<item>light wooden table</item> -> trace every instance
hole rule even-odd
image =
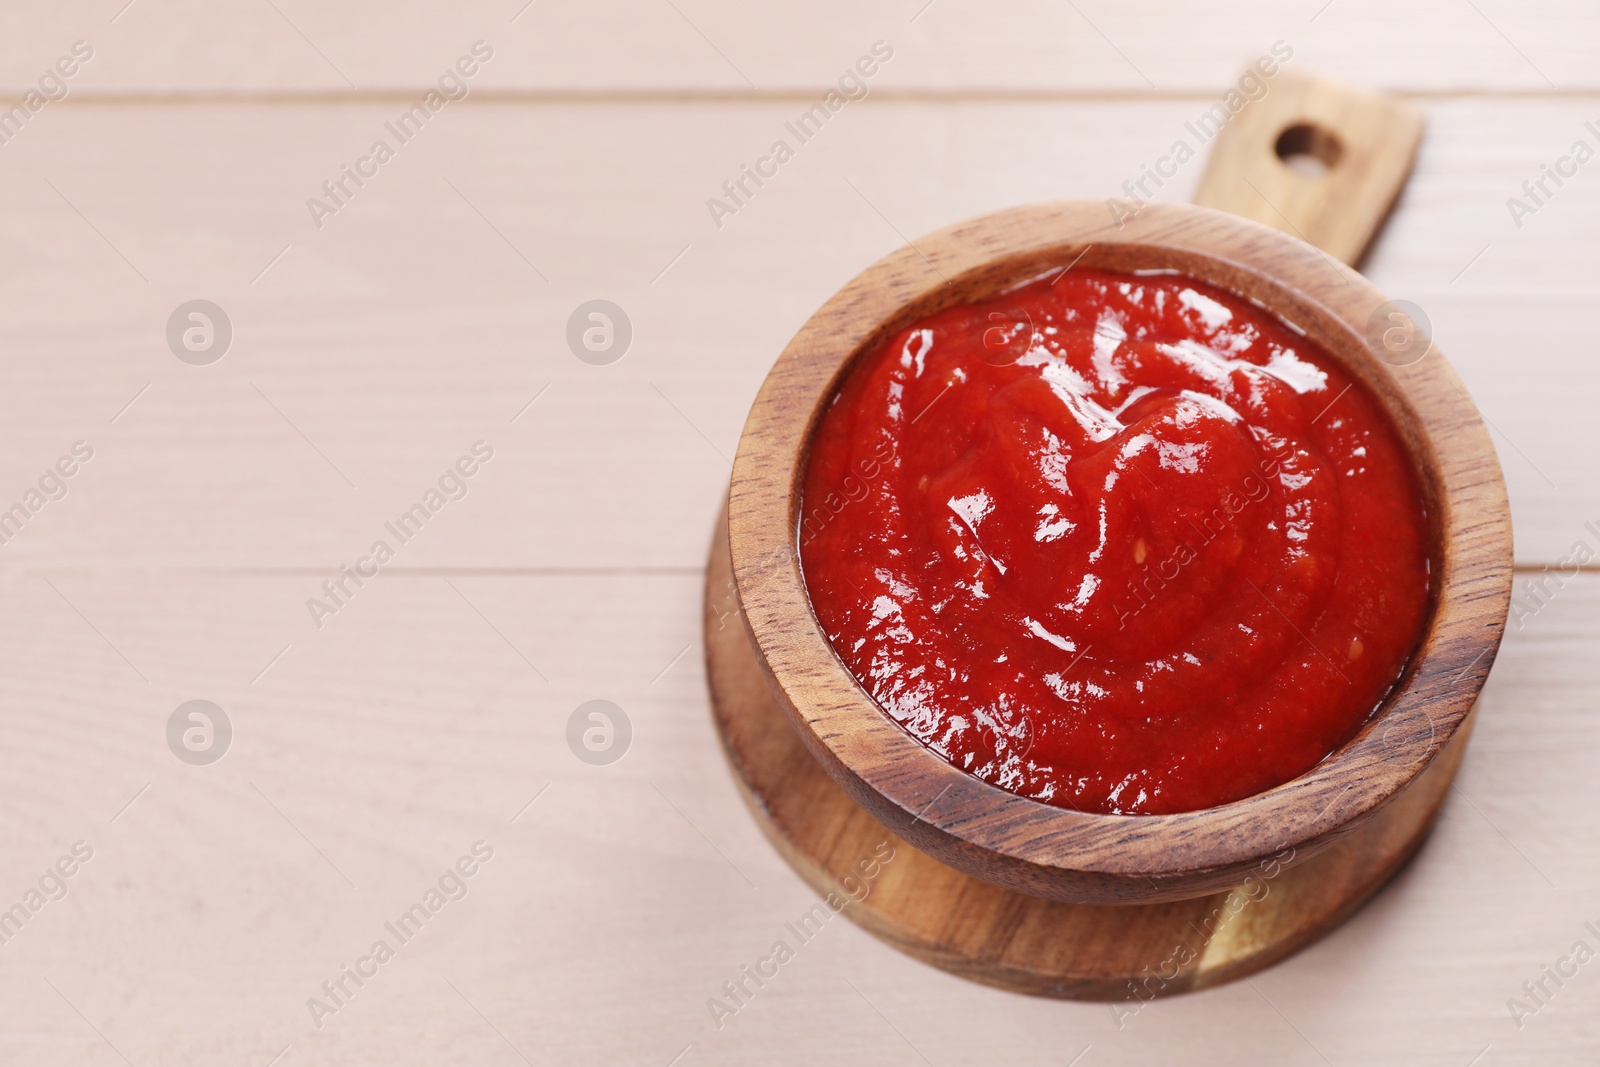
[[[902,957],[846,922],[833,922],[720,1029],[706,1004],[814,901],[759,834],[738,798],[708,720],[698,632],[701,567],[746,406],[784,340],[846,278],[905,238],[1006,204],[1115,193],[1279,39],[1299,67],[1411,95],[1431,121],[1416,174],[1365,268],[1382,289],[1422,306],[1493,428],[1513,500],[1521,581],[1562,560],[1579,540],[1600,552],[1600,376],[1593,345],[1600,280],[1600,162],[1588,162],[1517,226],[1505,202],[1600,124],[1600,19],[1578,2],[1311,0],[1297,4],[818,2],[755,6],[705,0],[317,5],[304,0],[98,0],[0,10],[0,84],[17,100],[81,40],[94,52],[0,146],[0,511],[19,501],[78,440],[94,453],[0,548],[0,909],[23,905],[0,947],[0,1061],[9,1064],[1039,1064],[1237,1063],[1434,1065],[1592,1063],[1600,1043],[1600,963],[1585,964],[1519,1027],[1506,1005],[1581,940],[1600,950],[1600,851],[1596,847],[1600,586],[1594,567],[1547,584],[1546,605],[1510,629],[1459,784],[1426,850],[1383,895],[1325,941],[1248,982],[1155,1004],[1120,1023],[1106,1006],[1029,1000],[971,985]],[[705,206],[880,39],[894,58],[720,228]],[[165,323],[178,305],[203,297],[225,309],[234,337],[220,362],[190,366],[168,350]],[[590,366],[567,349],[568,315],[595,297],[624,307],[634,339],[619,363]],[[634,736],[623,760],[591,767],[568,750],[567,718],[592,698],[625,708]],[[167,747],[168,717],[193,698],[223,707],[234,735],[220,762],[189,766]],[[409,543],[385,533],[478,440],[494,454]],[[494,53],[409,142],[384,131],[481,39]],[[494,855],[405,944],[387,929],[481,840]],[[305,602],[383,537],[396,555],[318,628]],[[383,137],[397,150],[319,229],[305,202]],[[383,939],[395,953],[318,1022],[306,1003]],[[46,873],[81,840],[93,856],[59,881]],[[1194,160],[1159,195],[1186,200],[1203,166]]]

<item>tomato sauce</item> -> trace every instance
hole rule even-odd
[[[887,714],[936,754],[981,779],[1025,797],[1084,812],[1150,814],[1195,810],[1245,798],[1301,775],[1350,738],[1385,699],[1418,643],[1429,603],[1429,526],[1416,476],[1397,432],[1373,396],[1315,344],[1247,300],[1174,273],[1120,275],[1081,267],[1054,273],[980,303],[946,309],[900,331],[854,367],[820,422],[805,473],[799,534],[802,566],[814,612],[838,656]]]

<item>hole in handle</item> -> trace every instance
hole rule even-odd
[[[1320,126],[1304,122],[1291,125],[1282,131],[1274,146],[1275,153],[1288,169],[1309,178],[1323,177],[1338,164],[1344,153],[1343,145],[1336,135]]]

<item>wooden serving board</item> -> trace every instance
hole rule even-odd
[[[1254,972],[1291,953],[1341,922],[1382,886],[1420,846],[1458,766],[1471,730],[1471,716],[1430,767],[1405,793],[1324,853],[1238,890],[1174,903],[1118,906],[1073,905],[1016,893],[955,870],[921,852],[881,825],[844,792],[810,755],[772,695],[739,615],[725,538],[714,537],[705,602],[706,664],[713,714],[729,760],[755,819],[780,853],[819,894],[845,894],[844,883],[887,842],[894,857],[880,868],[867,896],[842,912],[901,951],[968,978],[1025,993],[1081,999],[1141,999],[1212,986]]]
[[[1266,967],[1333,928],[1382,887],[1422,844],[1460,763],[1472,727],[1470,716],[1431,765],[1406,791],[1321,854],[1291,866],[1267,865],[1240,888],[1193,899],[1160,904],[1086,905],[1051,901],[1002,888],[938,862],[885,828],[847,795],[810,755],[774,698],[739,612],[728,551],[726,513],[718,521],[709,563],[705,602],[706,663],[714,719],[742,791],[757,821],[777,849],[818,893],[843,895],[865,862],[880,861],[868,895],[843,909],[854,921],[901,950],[964,977],[1025,993],[1082,999],[1138,1001],[1223,983]],[[1411,168],[1422,131],[1421,117],[1405,105],[1280,70],[1265,96],[1247,106],[1219,134],[1196,200],[1294,233],[1347,263],[1356,261],[1377,230]],[[1335,161],[1326,174],[1312,178],[1284,164],[1291,153]],[[1137,202],[1122,202],[1117,210],[1137,210]]]

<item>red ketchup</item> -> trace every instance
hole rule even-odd
[[[1396,431],[1372,395],[1317,346],[1246,300],[1171,272],[1125,275],[1080,268],[1039,279],[984,302],[944,310],[898,332],[850,373],[819,425],[805,474],[799,535],[802,566],[815,614],[841,660],[892,719],[948,762],[1005,790],[1057,806],[1095,813],[1152,814],[1191,811],[1242,799],[1302,775],[1350,738],[1384,700],[1418,643],[1429,601],[1428,525],[1416,477]]]

